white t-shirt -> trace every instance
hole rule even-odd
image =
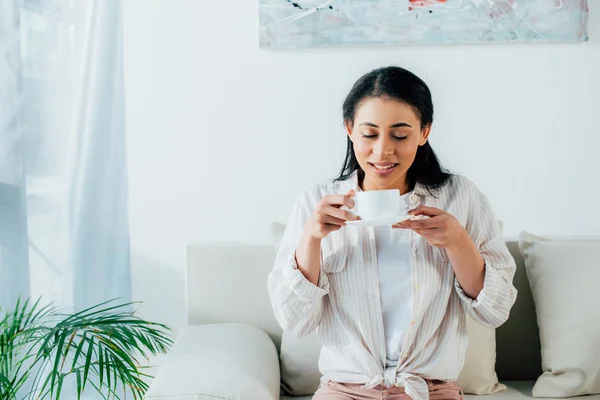
[[[386,344],[386,367],[396,367],[398,362],[404,337],[412,319],[413,299],[409,241],[411,231],[406,229],[395,229],[385,227],[375,227],[375,234],[377,253],[379,282]],[[409,212],[408,200],[410,193],[402,195],[401,208],[398,214],[404,214]]]

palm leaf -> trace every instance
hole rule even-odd
[[[70,374],[76,377],[75,389],[79,399],[88,384],[104,398],[126,398],[129,392],[134,399],[141,399],[148,388],[145,378],[149,377],[135,357],[139,355],[146,358],[169,350],[173,343],[170,336],[172,331],[168,326],[143,320],[130,311],[134,303],[118,304],[111,300],[74,313],[64,313],[51,304],[42,306],[39,299],[35,302],[19,300],[13,310],[6,312],[0,307],[0,399],[15,400],[19,390],[27,384],[33,387],[27,398],[46,398],[59,399],[66,379]],[[117,393],[122,387],[123,393]]]
[[[89,339],[88,348],[84,364],[83,387],[82,392],[85,385],[88,380],[88,376],[90,368],[92,364],[92,360],[94,348],[94,338],[93,336]],[[77,360],[74,360],[74,366],[77,362]]]
[[[60,336],[57,331],[56,335],[58,338],[55,353],[54,369],[53,370],[51,382],[50,392],[51,398],[52,396],[54,387],[57,384],[56,379],[60,374],[59,368],[59,364],[61,360],[63,352],[63,346],[67,336],[64,331]]]

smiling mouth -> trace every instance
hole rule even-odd
[[[375,169],[384,171],[387,170],[391,169],[397,166],[399,164],[395,163],[370,163],[369,161],[369,165],[370,165],[375,168]]]
[[[389,162],[383,163],[374,163],[368,162],[368,163],[376,174],[383,176],[387,175],[393,172],[398,165],[398,163],[393,163]]]

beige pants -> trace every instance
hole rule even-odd
[[[411,400],[410,396],[407,395],[403,387],[398,387],[386,388],[381,385],[371,389],[361,389],[362,384],[344,384],[331,381],[322,382],[312,400]],[[463,393],[459,386],[453,382],[446,382],[434,380],[428,380],[430,400],[463,400]]]

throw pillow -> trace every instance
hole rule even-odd
[[[505,385],[499,383],[495,370],[496,354],[496,345],[495,330],[484,326],[476,322],[467,316],[468,345],[464,367],[457,382],[465,394],[493,394],[506,389]],[[309,395],[313,394],[318,387],[321,375],[318,369],[318,362],[321,345],[315,333],[299,340],[283,332],[280,356],[281,379],[282,386],[287,393],[294,396]],[[278,250],[286,225],[273,222],[270,227],[272,243],[276,250]]]
[[[505,390],[507,386],[499,383],[495,368],[496,360],[496,330],[480,324],[467,315],[466,317],[467,327],[468,345],[465,356],[465,362],[462,370],[458,378],[457,383],[466,394],[480,394],[478,395],[493,394]]]
[[[535,306],[540,333],[542,364],[543,373],[537,380],[532,391],[533,397],[567,397],[592,394],[600,394],[600,347],[597,342],[600,335],[600,292],[597,287],[600,280],[600,240],[550,240],[522,232],[519,239],[519,245],[523,256]]]

